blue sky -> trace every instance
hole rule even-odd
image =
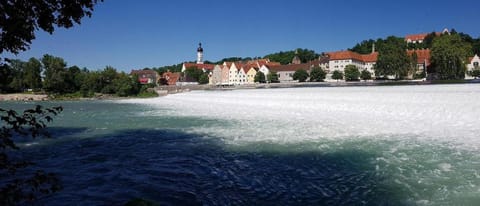
[[[69,66],[74,65],[95,70],[110,65],[122,71],[147,67],[157,67],[195,60],[198,41],[203,43],[205,59],[213,62],[231,56],[247,57],[262,56],[271,53],[299,48],[308,48],[318,52],[344,50],[363,40],[381,38],[391,35],[402,36],[409,34],[439,31],[445,28],[454,28],[458,31],[466,33],[477,39],[480,35],[480,28],[478,10],[480,3],[474,0],[440,1],[425,1],[405,0],[401,1],[373,0],[369,1],[347,0],[248,0],[238,1],[204,0],[178,0],[170,1],[148,0],[107,0],[97,5],[92,17],[83,19],[82,24],[69,29],[57,29],[52,36],[43,32],[37,32],[37,39],[32,42],[31,49],[16,56],[7,56],[26,60],[31,57],[39,58],[47,53],[64,58]]]

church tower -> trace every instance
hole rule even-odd
[[[295,55],[293,59],[292,60],[291,64],[301,64],[301,60],[298,56],[298,48],[295,52]]]
[[[203,60],[203,50],[202,45],[203,44],[199,43],[199,46],[197,50],[197,62],[195,63],[199,64],[203,64],[204,63]]]

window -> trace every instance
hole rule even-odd
[[[473,62],[473,66],[475,67],[479,67],[479,62]]]

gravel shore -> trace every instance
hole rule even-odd
[[[0,101],[44,101],[49,100],[49,99],[48,95],[30,94],[0,94]]]

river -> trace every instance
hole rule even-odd
[[[336,87],[265,89],[222,91],[196,91],[149,99],[135,99],[108,101],[40,102],[44,106],[62,105],[64,110],[49,127],[54,139],[39,139],[21,144],[23,154],[44,170],[57,173],[62,180],[63,190],[39,200],[40,205],[120,205],[136,197],[147,199],[166,205],[320,205],[474,205],[480,203],[480,84],[461,84],[456,85]],[[35,103],[1,102],[0,108],[26,109],[32,107]]]

